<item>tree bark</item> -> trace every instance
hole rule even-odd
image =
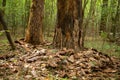
[[[84,37],[83,32],[83,22],[84,12],[82,6],[82,0],[76,0],[77,5],[77,9],[76,10],[78,14],[78,20],[79,24],[78,22],[79,31],[78,40],[78,44],[81,50],[84,46],[84,39],[83,35]],[[75,15],[76,15],[76,14],[75,13]]]
[[[73,47],[73,38],[72,34],[73,36],[73,31],[72,31],[74,27],[73,22],[73,14],[74,6],[73,2],[75,1],[71,0],[58,0],[57,7],[58,7],[58,11],[57,15],[58,21],[57,23],[55,37],[54,42],[54,46],[59,48],[62,47],[60,48],[64,47],[71,48]]]
[[[61,48],[72,48],[78,50],[76,49],[80,49],[80,47],[82,47],[81,39],[82,27],[82,19],[83,19],[82,15],[82,11],[81,7],[82,9],[81,1],[83,0],[58,0],[57,6],[58,10],[57,17],[58,22],[57,20],[57,25],[55,31],[54,39],[53,41],[54,47]]]
[[[32,0],[32,4],[29,18],[28,27],[27,31],[26,32],[25,41],[34,45],[40,44],[44,42],[42,29],[43,25],[43,19],[44,5],[44,0]]]
[[[2,13],[4,16],[4,8],[6,5],[6,0],[2,0]],[[0,26],[0,30],[2,30],[3,29],[1,23]]]

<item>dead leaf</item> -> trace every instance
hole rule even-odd
[[[68,61],[69,61],[73,63],[75,60],[74,61],[74,56],[72,54],[69,58],[68,56]]]

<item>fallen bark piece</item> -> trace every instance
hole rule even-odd
[[[106,68],[108,69],[103,70],[103,72],[112,73],[118,72],[115,70],[110,68]]]
[[[34,57],[33,57],[26,60],[29,64],[30,63],[38,60],[39,59],[41,58],[38,56]]]

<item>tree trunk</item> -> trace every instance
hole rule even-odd
[[[116,30],[118,34],[120,40],[120,0],[118,0],[117,10],[116,17],[116,22],[117,20],[116,24],[117,22],[117,26]]]
[[[6,0],[2,0],[2,12],[4,16],[4,8],[6,5]],[[0,30],[2,30],[3,29],[1,23],[0,26]]]
[[[96,6],[95,6],[97,2],[97,0],[92,0],[90,1],[90,8],[87,16],[83,26],[85,26],[83,28],[84,31],[83,31],[83,39],[85,39],[86,31],[89,26],[89,25],[93,24],[93,27],[94,27],[94,23],[93,23],[95,19],[94,16],[95,16],[95,9],[96,9]],[[92,28],[92,25],[91,28]],[[92,22],[91,21],[92,21]],[[84,41],[84,40],[83,41]]]
[[[27,26],[29,19],[30,9],[30,5],[31,1],[29,0],[25,0],[25,4],[24,9],[25,7],[24,11],[25,9],[24,20],[24,29],[23,36],[25,36],[25,30]]]
[[[53,41],[54,47],[61,48],[65,47],[67,48],[80,49],[81,44],[82,46],[80,39],[81,41],[82,25],[82,15],[81,17],[82,13],[81,7],[83,7],[80,4],[82,0],[79,1],[79,0],[58,0],[57,6],[58,10],[57,17],[58,22],[57,20],[57,25],[55,31],[54,39]],[[80,2],[78,3],[76,2]]]
[[[83,50],[84,44],[84,37],[83,32],[84,34],[83,29],[83,23],[84,11],[82,7],[82,0],[76,0],[76,1],[77,10],[76,8],[77,13],[78,17],[77,15],[78,19],[77,17],[78,21],[78,26],[79,30],[78,33],[79,31],[78,40],[78,44],[81,50],[82,48]],[[76,15],[75,13],[74,15]]]
[[[106,32],[106,25],[108,13],[107,9],[108,11],[108,0],[103,0],[102,10],[101,15],[100,30],[100,34],[102,32]]]
[[[5,29],[6,36],[13,50],[15,49],[15,46],[13,42],[10,34],[8,30],[8,28],[3,18],[3,14],[4,15],[2,11],[0,9],[0,23],[2,24],[4,31]]]
[[[43,28],[43,19],[44,5],[44,0],[32,0],[31,12],[30,13],[28,25],[28,28],[26,32],[25,41],[34,45],[40,44],[44,42],[43,37],[42,26]]]
[[[119,39],[120,39],[119,35],[120,37],[120,32],[119,34],[120,30],[119,26],[120,24],[120,0],[118,0],[117,5],[117,7],[115,1],[111,1],[111,9],[112,7],[111,15],[111,19],[112,23],[110,33],[111,33],[113,34],[109,34],[108,39],[112,42],[114,42],[118,40]]]
[[[111,31],[113,33],[113,37],[115,39],[116,36],[117,27],[119,27],[119,21],[120,21],[120,0],[118,0],[118,4],[117,4],[116,11],[114,11],[114,14],[115,12],[117,13],[115,15],[112,15],[112,27],[111,27]],[[115,7],[116,5],[114,5]],[[111,4],[111,5],[113,5]],[[113,12],[113,11],[112,11]]]

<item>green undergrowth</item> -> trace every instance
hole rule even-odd
[[[101,52],[102,52],[109,55],[110,56],[115,56],[119,58],[120,58],[120,46],[118,46],[118,45],[114,43],[106,42],[107,41],[104,42],[100,40],[86,40],[85,43],[85,47],[90,48],[94,48]]]
[[[5,39],[1,39],[0,42],[1,46],[3,44],[4,45],[8,44],[8,41]]]
[[[10,47],[9,48],[8,44],[9,46],[8,41],[5,37],[1,36],[0,37],[0,55],[2,53],[6,53]]]

